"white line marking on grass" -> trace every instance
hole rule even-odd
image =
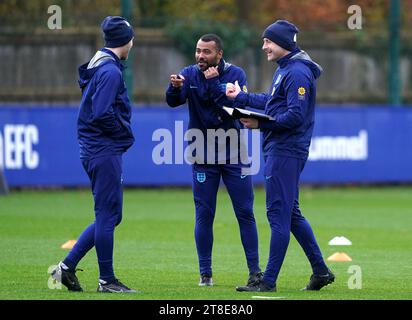
[[[286,297],[279,297],[271,296],[273,297],[269,296],[252,296],[252,298],[259,299],[282,299]]]

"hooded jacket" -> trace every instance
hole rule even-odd
[[[259,121],[259,127],[263,133],[263,151],[265,156],[276,155],[293,157],[307,160],[314,125],[316,90],[316,80],[320,75],[322,71],[322,67],[310,59],[307,53],[298,48],[277,61],[279,66],[274,75],[270,89],[268,93],[258,94],[240,92],[235,100],[242,105],[265,110],[265,114],[272,116],[275,119],[271,121]]]
[[[119,59],[114,53],[104,48],[97,52],[93,58],[88,62],[79,67],[79,84],[82,91],[82,98],[79,109],[77,125],[81,159],[88,159],[108,155],[118,155],[124,153],[134,143],[134,138],[131,127],[131,108],[122,74],[124,68]]]

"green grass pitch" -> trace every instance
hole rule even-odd
[[[64,257],[67,251],[59,247],[67,240],[77,238],[80,233],[93,219],[93,204],[90,190],[48,191],[14,191],[9,196],[0,198],[0,299],[142,299],[146,300],[181,299],[205,300],[212,299],[250,299],[257,294],[235,292],[235,286],[246,283],[247,277],[246,263],[241,245],[237,223],[226,191],[222,186],[219,195],[214,230],[213,267],[215,287],[198,287],[198,266],[193,233],[194,223],[194,206],[190,189],[125,190],[123,222],[115,231],[115,273],[123,282],[139,291],[135,295],[96,294],[98,274],[95,250],[91,251],[78,266],[85,271],[77,273],[85,293],[70,293],[64,288],[60,290],[48,288],[48,267],[56,263]],[[293,236],[278,281],[278,292],[259,295],[289,299],[412,299],[412,187],[353,187],[349,188],[302,188],[300,200],[302,212],[310,221],[325,258],[337,251],[343,251],[353,258],[353,262],[328,262],[337,277],[335,283],[318,292],[303,292],[299,291],[308,281],[311,271],[308,262]],[[255,214],[258,225],[261,263],[262,268],[266,266],[270,233],[265,212],[264,189],[255,189]],[[350,275],[347,270],[353,265],[360,266],[362,273],[362,289],[351,289],[347,286]],[[353,246],[331,247],[327,242],[335,236],[345,236],[353,242]]]

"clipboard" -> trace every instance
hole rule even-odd
[[[268,115],[256,112],[238,108],[234,108],[223,106],[223,109],[232,117],[236,119],[245,118],[251,118],[256,119],[262,121],[267,121],[274,120],[274,118]]]

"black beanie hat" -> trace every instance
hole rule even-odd
[[[266,28],[262,35],[262,38],[266,38],[272,41],[281,47],[289,51],[293,51],[296,47],[296,35],[300,30],[293,24],[285,20],[278,20]]]
[[[122,17],[118,16],[107,16],[103,21],[101,25],[102,31],[103,29],[105,43],[105,47],[111,48],[115,48],[120,47],[128,43],[134,36],[134,32],[133,28],[127,20]]]

